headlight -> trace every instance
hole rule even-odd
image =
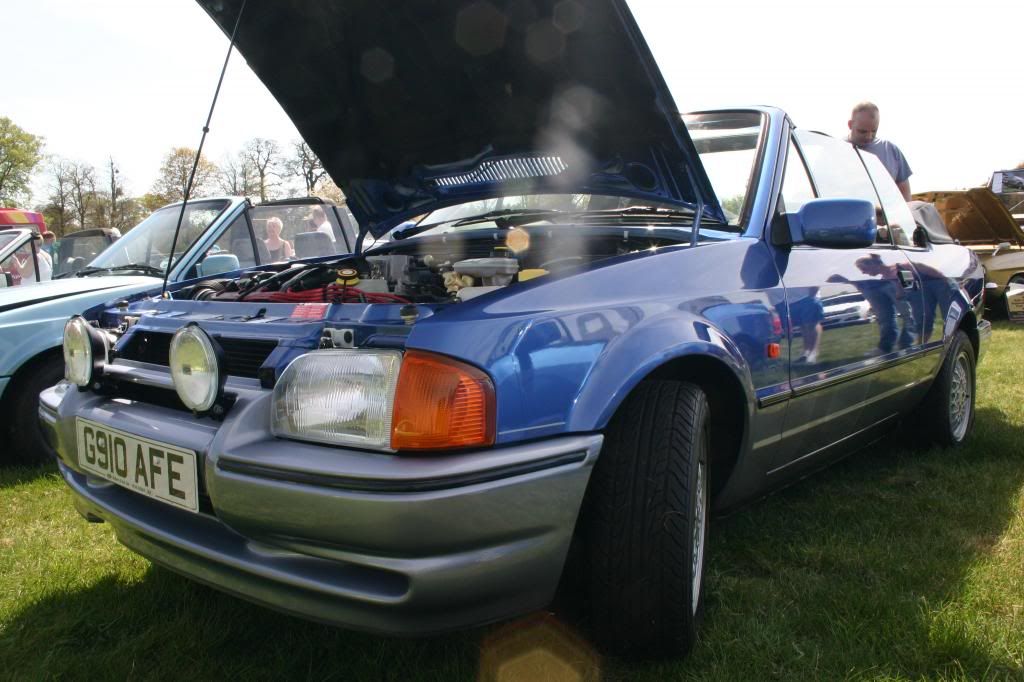
[[[389,350],[354,349],[317,351],[299,357],[286,368],[273,390],[272,431],[276,436],[326,443],[395,451],[434,451],[493,445],[495,437],[495,394],[492,382],[484,372],[452,358],[413,349],[405,353]]]
[[[319,350],[299,357],[286,368],[274,388],[272,415],[272,432],[278,436],[334,444],[342,444],[377,449],[389,449],[394,397],[402,356],[398,350]]]
[[[177,331],[172,338],[170,348],[170,368],[174,386],[179,397],[188,408],[198,412],[204,412],[212,408],[221,393],[224,378],[221,371],[218,346],[197,324],[191,323]]]
[[[64,333],[63,351],[65,363],[65,379],[81,387],[87,387],[102,374],[103,366],[107,360],[110,343],[106,335],[93,327],[81,316],[74,316],[65,324]]]

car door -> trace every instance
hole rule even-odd
[[[788,312],[791,397],[779,447],[772,462],[773,473],[801,462],[811,465],[832,454],[839,455],[878,420],[864,408],[873,401],[873,374],[883,365],[914,349],[916,340],[912,305],[907,299],[899,272],[912,269],[906,256],[886,240],[868,248],[841,249],[799,245],[792,246],[779,261]],[[878,206],[878,198],[856,150],[846,142],[817,133],[797,130],[792,133],[780,202],[786,214],[793,214],[810,198],[854,198],[867,200]]]
[[[928,380],[933,376],[940,362],[944,327],[950,304],[956,293],[956,284],[942,273],[952,270],[942,255],[928,245],[914,246],[913,236],[916,225],[912,212],[888,172],[877,158],[868,153],[863,153],[862,158],[879,196],[886,221],[888,236],[892,243],[907,259],[910,266],[903,266],[899,274],[903,286],[907,288],[906,297],[912,304],[916,336],[912,351],[875,374],[872,391],[874,398],[872,409],[876,419],[903,411],[908,406],[916,403],[914,396],[926,389]]]
[[[0,256],[0,272],[5,280],[4,284],[11,286],[23,286],[49,280],[52,273],[52,267],[49,255],[37,248],[33,234],[28,231],[19,231],[21,234],[4,244],[2,251],[4,255]]]

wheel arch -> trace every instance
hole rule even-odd
[[[17,369],[12,376],[7,386],[9,391],[11,386],[17,386],[23,379],[45,363],[59,360],[63,363],[62,354],[63,350],[62,346],[58,345],[46,349],[34,355],[23,362]],[[6,400],[7,394],[7,390],[4,394],[0,394],[0,401]]]
[[[703,390],[708,399],[711,416],[711,428],[712,450],[709,464],[712,478],[710,491],[713,495],[723,488],[736,467],[749,426],[749,397],[740,378],[732,367],[720,358],[709,354],[688,354],[669,359],[646,373],[622,397],[610,415],[622,409],[628,398],[644,381],[663,380],[694,383]]]
[[[711,356],[703,355],[690,355],[673,359],[654,370],[644,379],[660,379],[694,383],[702,389],[708,398],[711,416],[711,449],[709,465],[711,476],[710,492],[714,494],[722,489],[736,467],[748,427],[747,395],[738,377],[725,363]]]
[[[967,310],[958,323],[957,329],[965,332],[971,343],[976,358],[980,357],[980,341],[978,329],[978,322],[973,310]]]

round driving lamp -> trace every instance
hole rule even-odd
[[[93,329],[82,316],[74,316],[66,324],[64,330],[63,352],[65,364],[65,378],[80,387],[87,387],[102,374],[102,367],[106,361],[109,348],[106,337],[97,330]]]
[[[221,352],[219,347],[196,323],[191,323],[176,332],[172,338],[170,346],[170,369],[174,387],[179,397],[186,407],[196,412],[207,412],[216,403],[222,392],[224,378],[221,368],[222,364],[220,360]]]

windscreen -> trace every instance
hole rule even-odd
[[[19,233],[15,232],[0,232],[0,252],[7,246],[15,241],[20,235]]]
[[[96,268],[108,268],[141,265],[162,269],[166,269],[177,222],[182,209],[179,205],[165,207],[153,213],[93,260],[89,265]],[[225,199],[187,203],[182,219],[180,233],[175,247],[174,262],[178,262],[194,243],[230,204]]]
[[[747,111],[724,111],[690,114],[683,117],[709,179],[730,225],[740,225],[749,198],[753,195],[752,184],[756,174],[756,162],[765,127],[765,116],[759,112]]]

